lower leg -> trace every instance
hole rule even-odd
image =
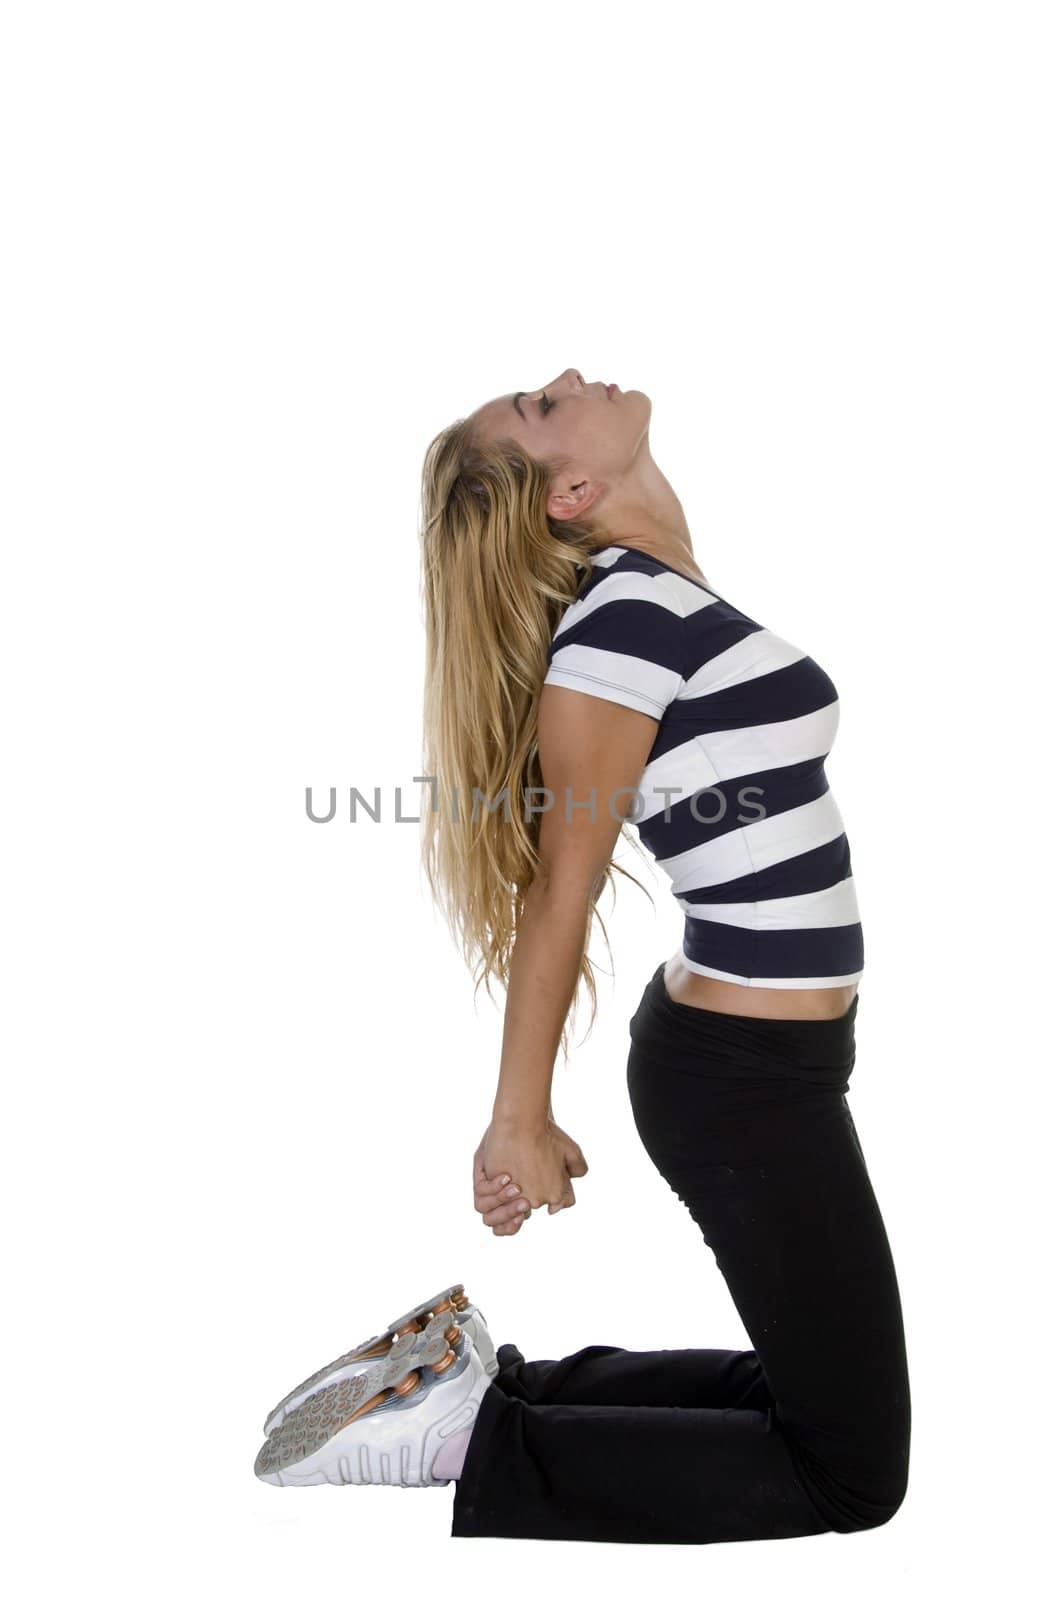
[[[506,1343],[498,1348],[499,1371],[494,1382],[501,1392],[533,1404],[561,1403],[586,1405],[675,1406],[710,1408],[768,1409],[772,1400],[755,1352],[687,1349],[637,1352],[606,1345],[588,1346],[560,1360],[526,1361],[515,1345]],[[473,1430],[472,1426],[445,1443],[436,1456],[432,1470],[435,1477],[447,1480],[460,1479]]]
[[[769,1409],[774,1400],[755,1350],[671,1349],[638,1352],[611,1345],[590,1345],[560,1359],[526,1360],[515,1344],[502,1344],[498,1349],[499,1370],[494,1382],[504,1393],[532,1404],[667,1406],[707,1408]]]
[[[507,1395],[494,1383],[485,1393],[456,1487],[452,1535],[652,1543],[701,1543],[820,1534],[830,1526],[814,1507],[794,1467],[787,1444],[770,1413],[757,1410],[625,1405],[609,1406],[530,1404]]]

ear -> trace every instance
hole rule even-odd
[[[563,522],[576,518],[584,518],[603,494],[606,485],[599,483],[595,483],[585,479],[579,483],[565,488],[552,490],[548,498],[547,507],[548,514],[555,520]]]

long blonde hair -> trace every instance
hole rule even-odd
[[[579,521],[557,522],[546,510],[552,476],[561,461],[533,459],[514,439],[480,441],[473,418],[463,418],[441,431],[426,451],[423,467],[420,542],[426,641],[422,773],[433,781],[423,788],[422,863],[434,900],[476,981],[490,992],[492,977],[508,987],[513,945],[525,897],[539,867],[539,813],[525,809],[543,802],[537,731],[538,704],[551,640],[564,610],[586,583],[596,543],[590,528]],[[597,918],[609,945],[596,900],[614,873],[639,881],[611,860],[591,901],[577,985],[560,1041],[567,1061],[570,1024],[582,980],[591,998],[590,1028],[598,1011],[594,969],[587,952],[593,918]]]

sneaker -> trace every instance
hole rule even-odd
[[[348,1485],[451,1486],[451,1480],[431,1476],[436,1454],[450,1436],[474,1425],[483,1394],[492,1381],[480,1362],[470,1335],[457,1324],[455,1312],[450,1308],[433,1316],[423,1328],[412,1334],[404,1352],[376,1360],[371,1368],[322,1388],[294,1409],[266,1438],[253,1465],[257,1478],[276,1486]]]
[[[450,1308],[454,1310],[457,1325],[471,1335],[478,1358],[490,1379],[498,1373],[498,1362],[494,1345],[482,1311],[468,1300],[462,1284],[456,1284],[422,1303],[392,1323],[384,1334],[368,1339],[307,1378],[274,1407],[264,1423],[264,1432],[268,1434],[283,1422],[286,1416],[322,1389],[373,1368],[380,1362],[403,1355],[413,1347],[414,1338],[435,1315]]]

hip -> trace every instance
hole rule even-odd
[[[845,1093],[856,1056],[856,1022],[859,1000],[855,993],[846,1011],[837,1017],[801,1018],[742,1015],[682,1004],[673,998],[665,983],[666,962],[661,962],[650,979],[629,1024],[633,1060],[650,1069],[692,1073],[707,1078],[770,1086],[788,1082],[794,1086]]]

